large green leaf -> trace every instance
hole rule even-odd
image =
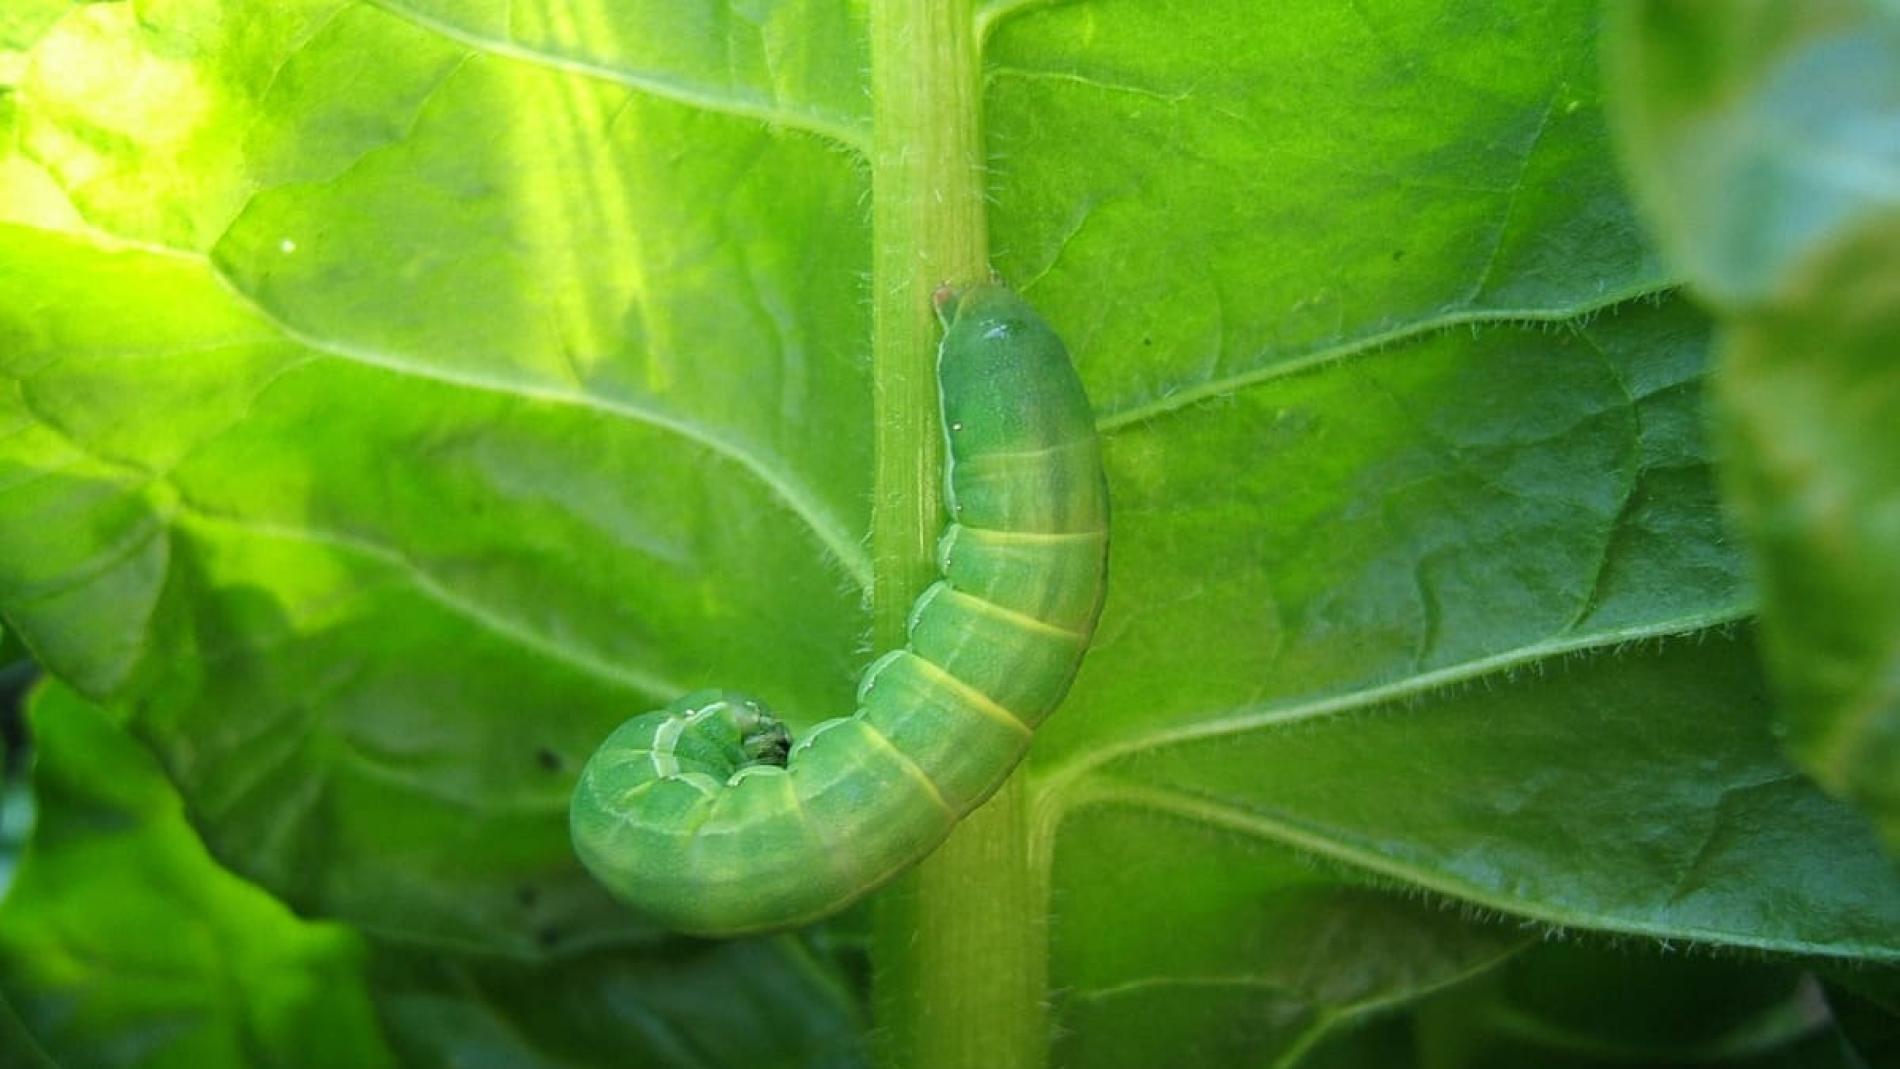
[[[1890,850],[1900,850],[1900,369],[1894,340],[1900,337],[1900,9],[1871,0],[1821,0],[1797,5],[1754,1],[1712,12],[1692,3],[1652,2],[1622,5],[1615,62],[1629,158],[1660,235],[1727,328],[1718,378],[1730,500],[1752,544],[1763,588],[1764,634],[1793,754],[1823,785],[1865,807],[1879,822]]]
[[[1594,1069],[1638,1065],[1654,1069],[1866,1069],[1882,1063],[1865,1060],[1824,1009],[1815,977],[1791,967],[1664,953],[1550,945],[1521,956],[1506,968],[1431,1001],[1420,1010],[1414,1036],[1420,1064],[1439,1069]]]
[[[561,811],[578,762],[618,719],[704,683],[755,690],[802,726],[846,709],[863,650],[870,437],[865,32],[861,4],[177,0],[144,8],[83,4],[18,32],[11,150],[0,181],[0,609],[54,673],[133,712],[218,856],[299,908],[384,934],[561,961],[658,936],[593,888],[569,857]],[[983,17],[995,259],[1066,334],[1102,418],[1115,511],[1109,607],[1074,694],[1032,755],[1033,849],[1050,909],[1050,979],[1064,1065],[1153,1065],[1187,1051],[1203,1066],[1377,1056],[1386,1033],[1340,1030],[1493,966],[1521,942],[1524,922],[1850,958],[1900,958],[1900,883],[1854,816],[1816,791],[1777,754],[1745,622],[1753,601],[1718,513],[1699,412],[1708,329],[1647,252],[1618,185],[1605,134],[1591,12],[1426,0],[1389,4],[996,3]],[[534,984],[467,982],[453,970],[416,983],[497,1008],[409,1002],[419,1032],[452,1036],[537,1019]]]

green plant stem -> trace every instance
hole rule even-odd
[[[872,0],[871,17],[873,99],[874,369],[877,458],[873,514],[874,638],[878,649],[902,645],[909,606],[933,575],[934,542],[942,523],[940,479],[942,456],[934,367],[938,331],[930,296],[941,283],[966,284],[988,276],[979,58],[972,0]],[[906,1069],[991,1069],[1040,1066],[1046,1058],[1044,939],[1040,904],[1032,900],[1022,782],[1017,776],[959,826],[942,848],[879,897],[873,952],[878,1050],[884,1065]]]

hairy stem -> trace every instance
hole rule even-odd
[[[877,454],[873,515],[874,641],[880,650],[901,646],[910,604],[932,577],[934,541],[943,524],[940,478],[943,463],[934,368],[938,331],[930,297],[937,285],[977,282],[988,275],[979,60],[972,0],[872,0],[874,378]],[[874,949],[877,1032],[882,1063],[907,1069],[987,1069],[1038,1066],[1046,1059],[1042,909],[1032,896],[1021,777],[1012,777],[991,801],[965,820],[938,851],[879,898]]]

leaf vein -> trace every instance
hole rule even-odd
[[[1295,376],[1325,365],[1464,326],[1476,328],[1530,324],[1562,323],[1626,303],[1674,291],[1676,283],[1662,285],[1644,284],[1567,306],[1548,308],[1481,309],[1468,307],[1449,310],[1397,327],[1355,337],[1270,364],[1171,391],[1153,400],[1102,413],[1097,420],[1098,430],[1105,435],[1168,415],[1207,401],[1282,378]]]
[[[269,538],[320,544],[375,561],[405,579],[414,591],[454,614],[514,644],[595,677],[651,697],[668,697],[688,690],[677,682],[578,650],[545,637],[450,588],[399,551],[367,539],[339,533],[219,514],[180,501],[173,516],[202,527],[218,527]]]
[[[315,336],[297,327],[245,290],[215,262],[205,259],[214,277],[235,297],[290,340],[314,352],[339,361],[457,388],[498,394],[536,402],[575,407],[664,430],[703,447],[748,471],[801,520],[861,588],[869,588],[871,565],[863,543],[812,499],[816,496],[792,476],[752,453],[747,447],[703,425],[651,406],[603,398],[578,389],[537,386],[474,373],[449,371],[394,354]]]
[[[1420,888],[1430,893],[1558,927],[1620,932],[1660,939],[1685,939],[1778,952],[1857,957],[1883,961],[1900,961],[1900,948],[1855,943],[1834,945],[1764,937],[1748,931],[1723,930],[1693,925],[1672,925],[1600,915],[1508,896],[1484,887],[1445,878],[1441,873],[1315,832],[1288,821],[1211,798],[1097,774],[1067,802],[1065,813],[1090,805],[1120,805],[1192,821],[1286,846]]]
[[[758,121],[769,127],[797,131],[823,137],[867,159],[871,152],[868,132],[846,119],[832,115],[723,96],[704,87],[650,73],[623,70],[575,58],[556,55],[513,41],[488,37],[421,12],[395,0],[359,0],[375,9],[486,55],[623,86],[655,97],[710,112]]]
[[[1580,635],[1560,633],[1544,640],[1355,691],[1286,704],[1268,703],[1262,706],[1238,709],[1193,723],[1145,732],[1083,754],[1040,774],[1044,796],[1057,796],[1084,775],[1116,759],[1156,748],[1216,738],[1328,716],[1414,698],[1440,689],[1496,674],[1504,674],[1548,658],[1578,654],[1640,641],[1720,628],[1748,618],[1755,611],[1752,605],[1734,605],[1696,614],[1602,632]]]

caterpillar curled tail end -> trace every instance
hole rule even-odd
[[[1062,700],[1092,638],[1105,589],[1109,503],[1092,413],[1063,343],[1028,305],[1001,284],[985,283],[936,295],[945,329],[937,369],[946,454],[945,499],[949,520],[938,546],[939,580],[922,593],[911,611],[907,645],[877,659],[860,678],[856,712],[820,723],[796,741],[761,702],[732,692],[702,691],[623,723],[589,759],[570,803],[570,829],[584,866],[618,897],[675,930],[720,937],[808,923],[843,908],[930,853],[960,819],[992,794],[1025,755],[1034,731]]]

